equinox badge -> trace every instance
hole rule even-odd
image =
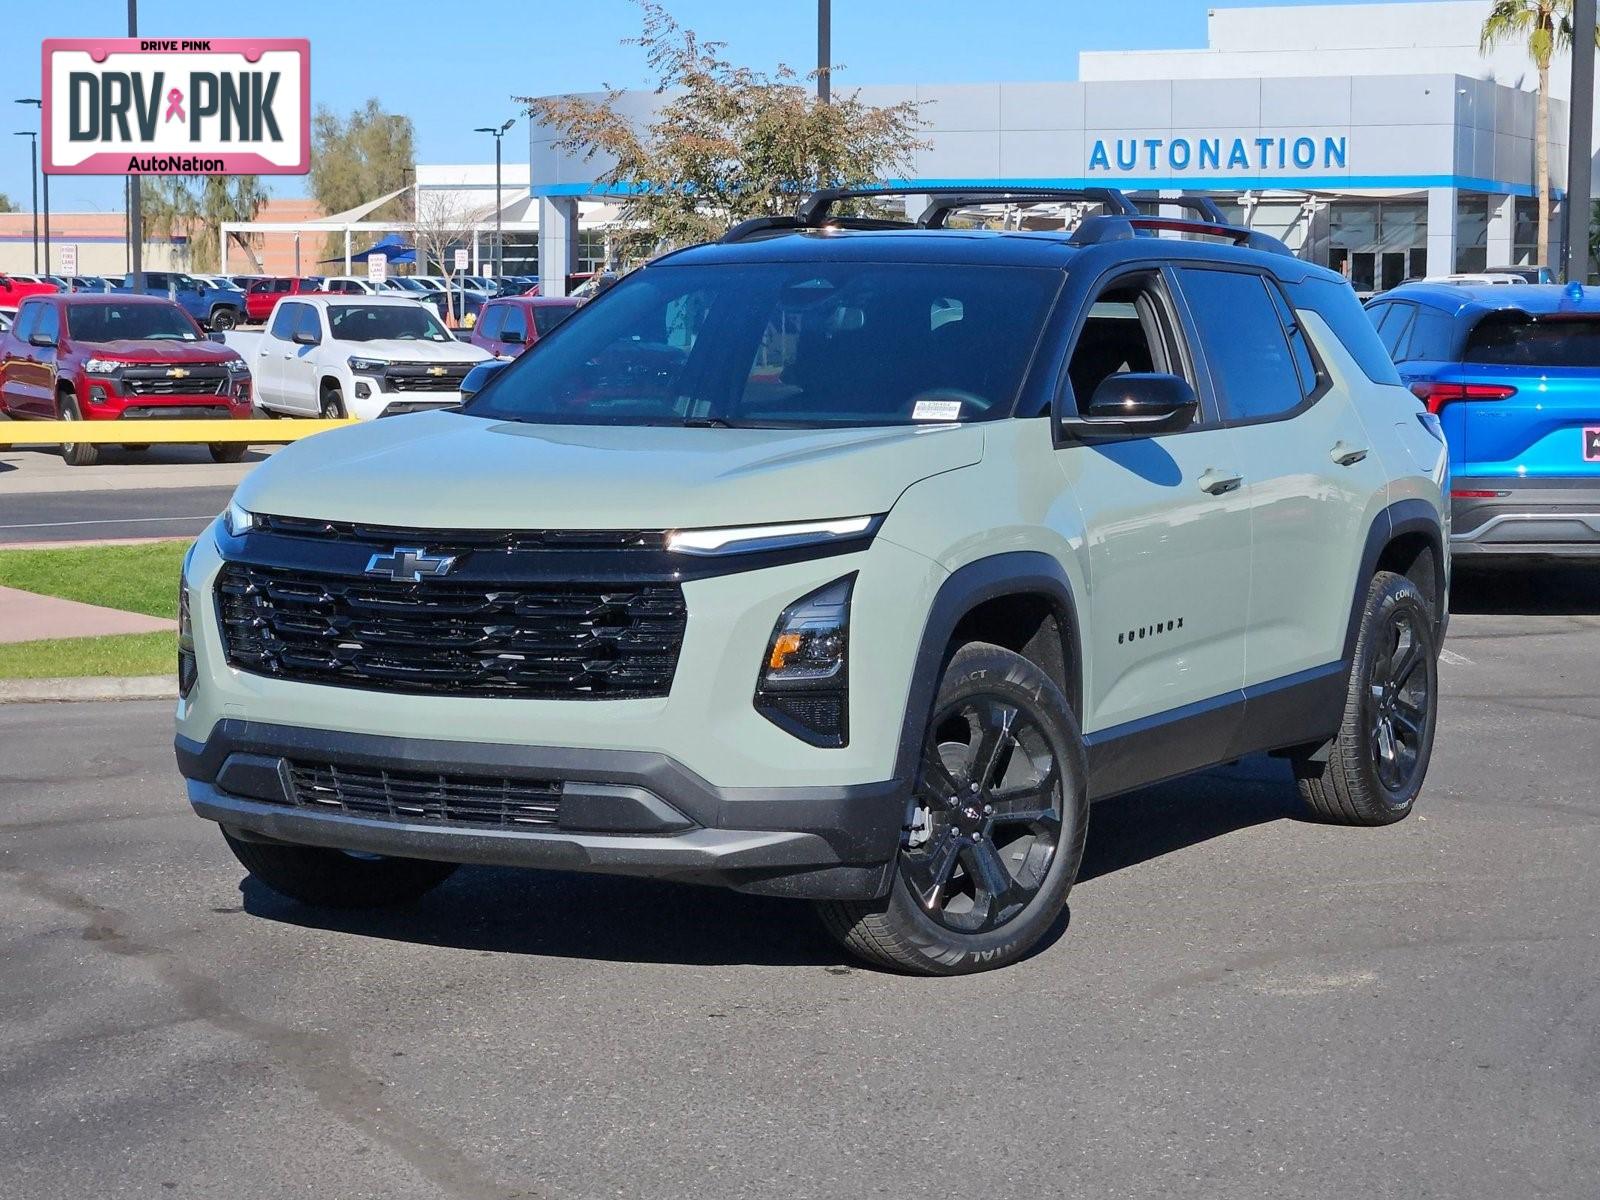
[[[385,575],[395,581],[416,583],[425,578],[443,576],[452,570],[456,562],[455,555],[429,555],[419,548],[397,548],[389,554],[373,554],[364,570],[370,575]]]

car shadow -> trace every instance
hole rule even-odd
[[[858,965],[830,938],[808,906],[801,903],[698,886],[627,877],[466,866],[430,894],[407,906],[368,910],[320,910],[283,898],[248,876],[240,885],[244,911],[258,918],[294,926],[430,946],[532,956],[703,966],[818,966],[836,969]],[[1080,884],[1243,829],[1279,819],[1306,819],[1285,763],[1259,758],[1105,801],[1094,806],[1079,880]],[[1070,906],[1026,957],[1043,954],[1067,933],[1071,919]]]
[[[1450,605],[1452,614],[1499,615],[1541,615],[1560,616],[1600,614],[1600,566],[1540,564],[1475,567],[1457,560],[1452,576]]]
[[[1198,774],[1100,801],[1093,806],[1082,864],[1077,878],[1080,884],[1249,828],[1280,820],[1308,821],[1313,819],[1299,797],[1289,765],[1284,760],[1257,756]]]

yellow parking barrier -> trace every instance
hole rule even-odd
[[[282,444],[354,423],[353,419],[164,419],[91,421],[25,420],[0,421],[0,445],[56,445],[72,443],[150,444],[208,443]]]

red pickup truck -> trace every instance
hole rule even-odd
[[[496,298],[485,304],[471,332],[470,341],[497,357],[515,357],[528,349],[576,311],[581,302],[570,297],[550,298],[524,296]]]
[[[124,445],[141,446],[160,441],[149,421],[164,418],[249,418],[252,412],[251,377],[244,361],[232,348],[207,340],[193,319],[178,305],[164,298],[108,293],[31,296],[20,305],[14,325],[0,337],[0,412],[15,419],[120,420],[142,423]],[[91,465],[98,459],[98,446],[92,442],[64,445],[63,454],[70,465]],[[218,462],[239,461],[246,448],[243,443],[210,443],[211,457]]]
[[[32,295],[47,294],[58,294],[58,290],[54,284],[40,281],[32,282],[16,279],[8,275],[0,274],[0,308],[15,309],[22,299]]]
[[[246,319],[253,323],[266,323],[279,300],[289,295],[324,294],[324,280],[318,277],[295,278],[289,277],[270,277],[256,280],[250,283],[245,295]]]

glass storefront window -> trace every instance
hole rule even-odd
[[[1457,248],[1454,269],[1459,272],[1483,272],[1487,267],[1487,247],[1490,201],[1485,195],[1462,195],[1458,198],[1456,222]]]
[[[1329,213],[1329,267],[1345,275],[1359,294],[1391,289],[1407,278],[1425,273],[1427,204],[1415,201],[1333,201]]]

